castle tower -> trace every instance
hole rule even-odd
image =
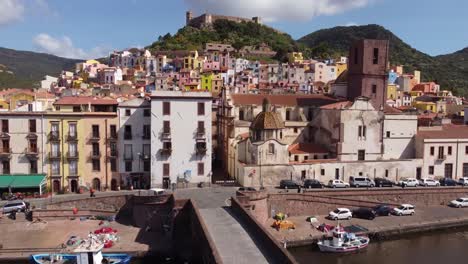
[[[388,40],[371,40],[367,39],[355,42],[352,46],[349,53],[348,68],[348,95],[349,99],[353,100],[358,97],[363,96],[370,98],[373,105],[378,109],[386,104],[387,85],[388,77],[388,64],[389,42]]]
[[[193,18],[193,15],[192,10],[191,12],[190,10],[186,12],[186,25],[188,26]]]
[[[252,19],[253,23],[260,24],[262,24],[261,17],[253,17]]]

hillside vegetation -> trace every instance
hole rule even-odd
[[[468,49],[442,56],[434,57],[419,51],[404,42],[390,31],[379,25],[366,25],[364,26],[338,27],[320,30],[300,38],[298,41],[304,48],[306,55],[316,58],[332,58],[343,55],[347,56],[350,46],[354,41],[362,39],[385,39],[390,41],[390,61],[392,65],[405,65],[405,71],[410,72],[416,69],[422,71],[422,77],[423,81],[436,81],[441,84],[443,89],[449,89],[454,91],[460,95],[468,95]]]
[[[25,88],[38,87],[40,82],[45,75],[57,76],[63,70],[73,70],[78,60],[63,58],[47,54],[25,51],[20,51],[4,48],[0,48],[0,64],[5,66],[6,70],[10,71],[13,73],[0,72],[0,88]]]
[[[298,45],[288,34],[282,33],[272,28],[251,22],[246,22],[238,23],[226,20],[216,20],[210,28],[206,28],[200,29],[188,26],[181,29],[174,35],[168,34],[159,37],[157,41],[150,45],[148,48],[153,51],[166,50],[202,50],[207,42],[216,42],[226,44],[231,44],[234,48],[238,50],[245,46],[257,46],[263,43],[268,44],[273,50],[277,52],[277,59],[284,60],[287,52],[298,50]]]

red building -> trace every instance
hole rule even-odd
[[[366,39],[355,42],[350,49],[348,65],[348,96],[350,100],[354,100],[356,97],[363,96],[370,98],[374,106],[378,108],[384,105],[386,100],[388,75],[387,71],[389,47],[389,40],[370,40]]]

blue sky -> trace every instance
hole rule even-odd
[[[174,33],[185,24],[185,11],[190,9],[199,14],[205,11],[232,15],[247,16],[259,15],[270,25],[290,34],[297,38],[319,29],[352,24],[362,25],[369,24],[379,24],[394,32],[399,37],[417,49],[432,55],[436,55],[454,52],[468,46],[468,34],[466,30],[468,23],[468,1],[452,0],[441,1],[433,0],[271,0],[114,0],[0,0],[0,46],[23,50],[40,51],[66,57],[87,58],[105,55],[110,51],[138,46],[143,47],[154,41],[159,36],[168,32]]]

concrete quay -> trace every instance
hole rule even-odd
[[[317,225],[324,223],[332,225],[336,225],[339,223],[344,226],[348,226],[353,225],[362,227],[368,230],[359,234],[367,235],[372,239],[388,239],[395,237],[411,234],[441,230],[458,227],[468,227],[468,208],[454,208],[442,206],[433,206],[429,207],[417,207],[415,216],[386,216],[378,217],[373,220],[369,220],[354,218],[350,220],[345,220],[335,221],[326,219],[325,215],[316,216],[318,222],[313,225]],[[278,231],[272,228],[273,219],[266,222],[265,227],[277,240],[288,248],[311,245],[316,243],[324,234],[315,228],[311,223],[306,221],[307,216],[296,216],[287,218],[296,225],[296,230],[282,230]]]

